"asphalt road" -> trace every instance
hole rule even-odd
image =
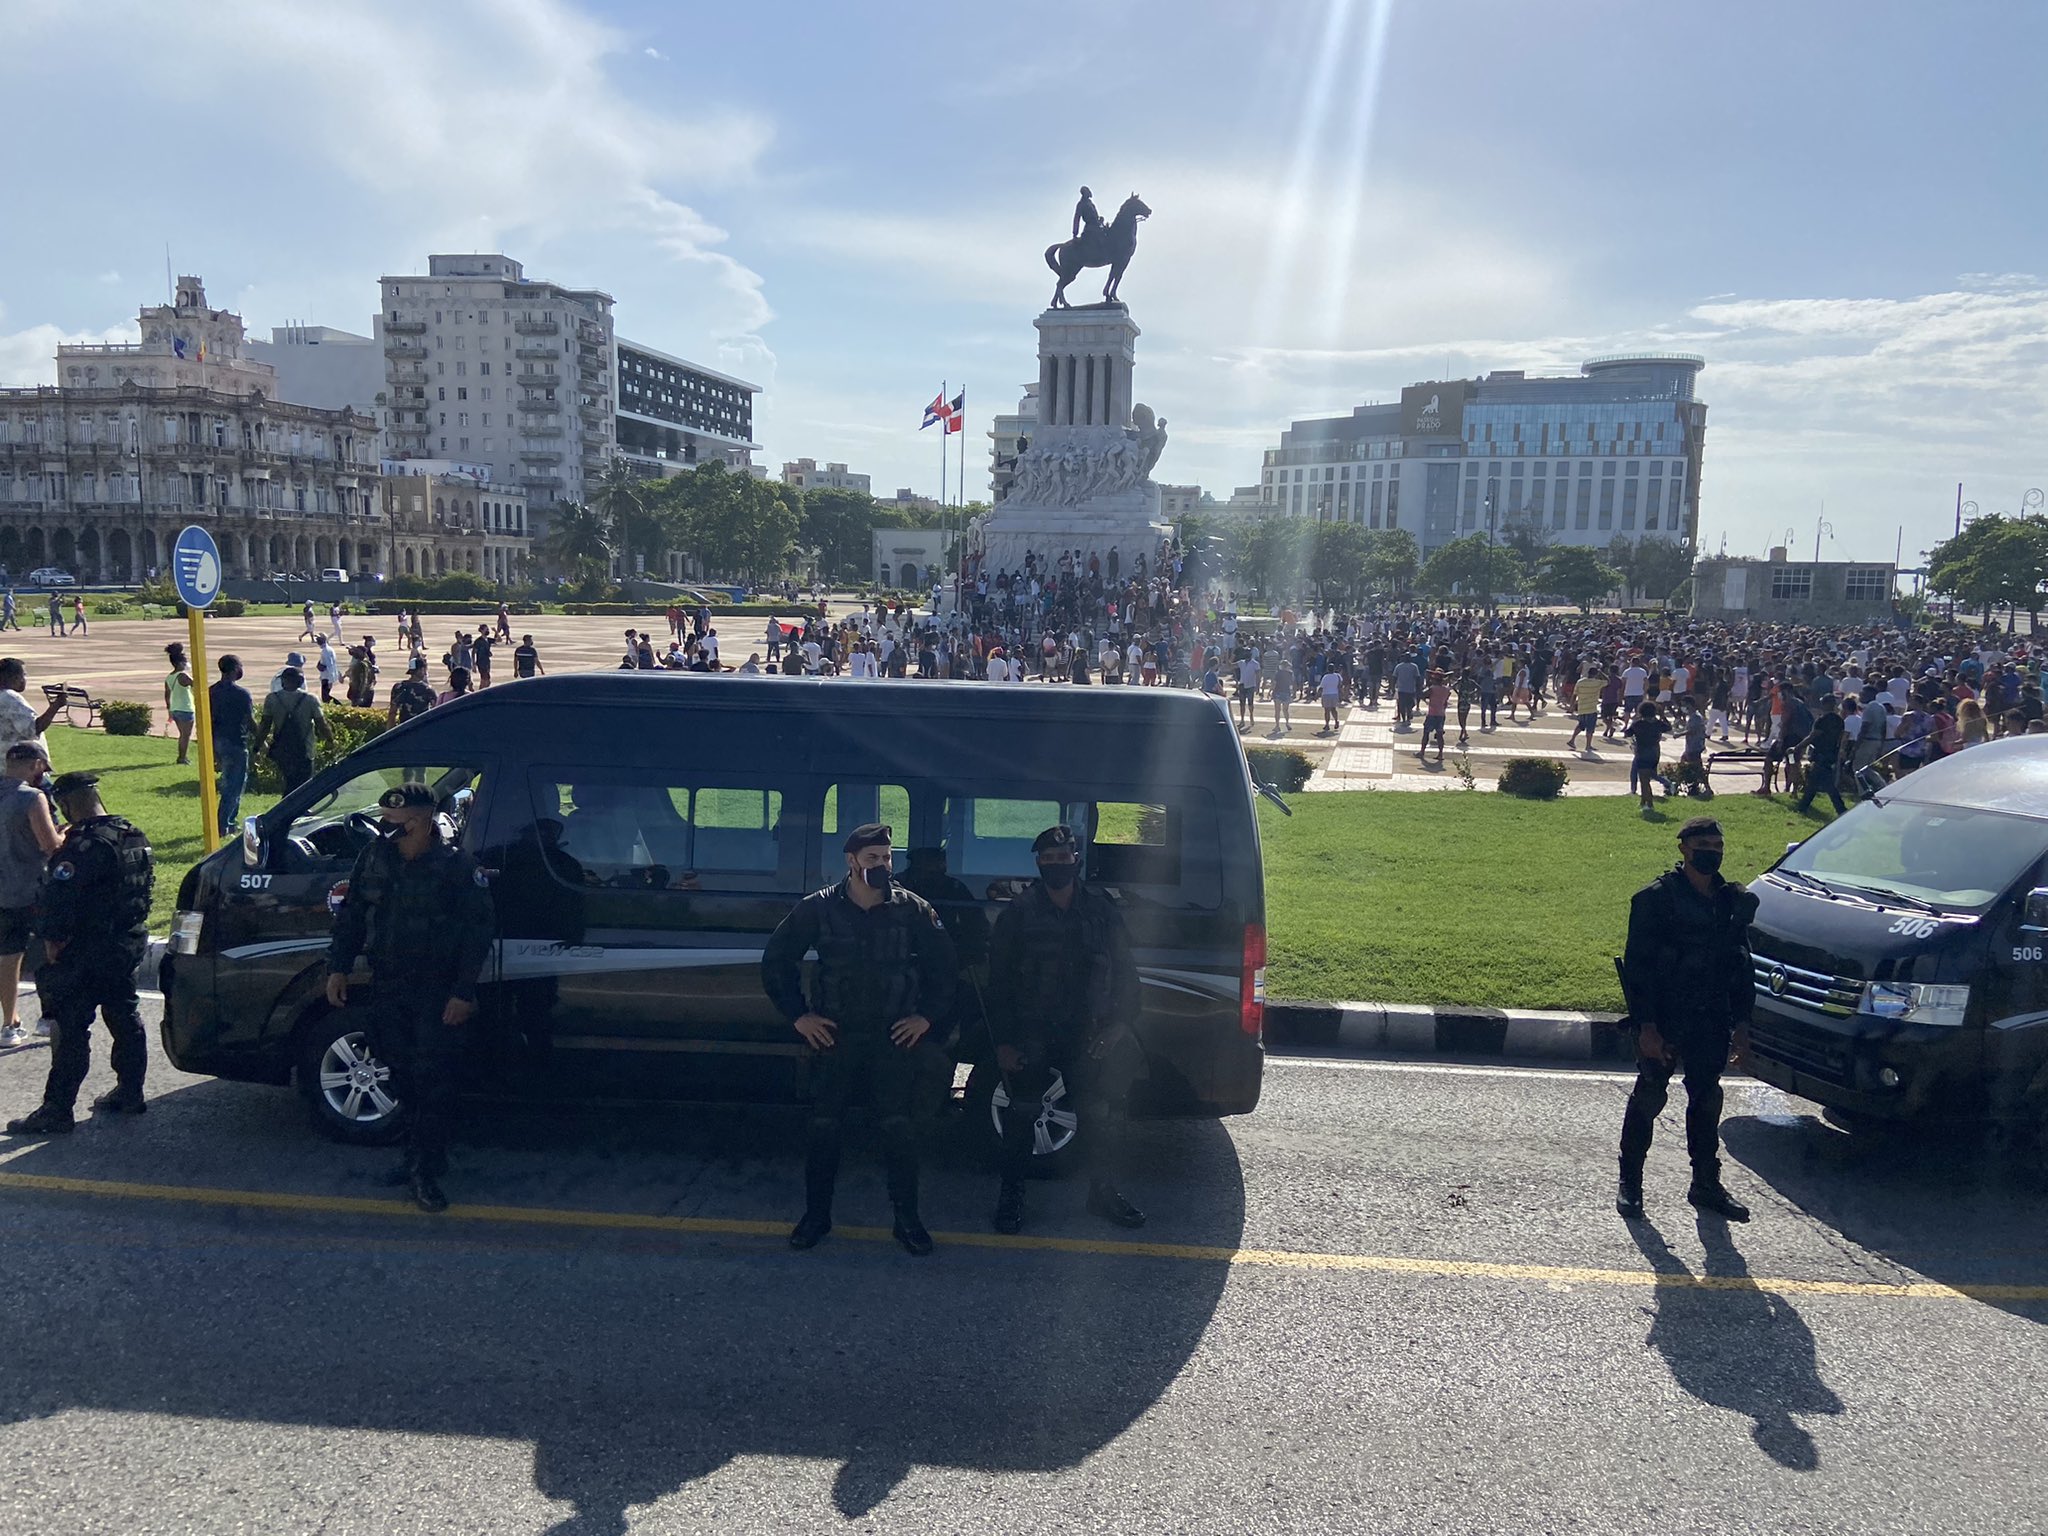
[[[799,1181],[788,1117],[754,1112],[472,1109],[442,1218],[415,1215],[374,1182],[390,1156],[316,1141],[288,1092],[184,1078],[154,1061],[151,1114],[0,1152],[0,1530],[23,1533],[896,1531],[1595,1532],[2021,1532],[2046,1530],[2047,1199],[1943,1143],[1852,1143],[1798,1102],[1751,1084],[1730,1094],[1730,1183],[1757,1208],[1748,1228],[1693,1221],[1671,1113],[1651,1167],[1652,1220],[1630,1231],[1607,1205],[1624,1082],[1613,1075],[1406,1063],[1273,1062],[1256,1116],[1142,1130],[1129,1191],[1154,1214],[1139,1244],[1086,1218],[1074,1186],[1035,1186],[1024,1240],[988,1235],[989,1180],[966,1169],[932,1176],[926,1206],[939,1254],[910,1260],[875,1225],[846,1227],[809,1255],[782,1245]],[[36,1047],[0,1056],[0,1115],[32,1105],[48,1057]],[[840,1220],[876,1224],[886,1212],[877,1169],[861,1156],[843,1181]],[[99,1040],[90,1094],[108,1081]]]

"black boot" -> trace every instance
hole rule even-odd
[[[1146,1216],[1122,1195],[1105,1177],[1092,1178],[1087,1204],[1090,1211],[1117,1226],[1129,1229],[1141,1228],[1146,1223]]]
[[[913,1256],[922,1257],[930,1254],[934,1247],[932,1238],[921,1222],[915,1206],[897,1206],[892,1234],[900,1245]]]
[[[1635,1220],[1644,1218],[1642,1171],[1640,1167],[1631,1168],[1625,1164],[1620,1169],[1614,1208],[1625,1219]]]
[[[69,1134],[76,1128],[72,1112],[56,1109],[46,1103],[25,1116],[7,1122],[5,1129],[9,1134],[34,1136]]]
[[[447,1209],[448,1200],[434,1175],[416,1172],[410,1182],[409,1191],[412,1201],[421,1211],[431,1214],[437,1214]]]
[[[1020,1181],[1006,1176],[1001,1183],[992,1222],[995,1232],[1014,1235],[1020,1232],[1023,1226],[1024,1204],[1024,1190]]]
[[[1696,1174],[1688,1191],[1687,1201],[1702,1211],[1717,1215],[1731,1222],[1744,1223],[1750,1221],[1750,1211],[1727,1191],[1717,1175]]]
[[[931,1253],[934,1245],[919,1216],[918,1203],[919,1170],[916,1156],[907,1139],[890,1148],[885,1155],[887,1186],[895,1217],[893,1231],[894,1238],[912,1255],[922,1257]]]
[[[139,1115],[147,1112],[148,1105],[141,1090],[118,1086],[95,1098],[91,1107],[97,1112]]]
[[[793,1249],[807,1250],[817,1245],[832,1229],[832,1206],[839,1160],[838,1143],[827,1144],[814,1142],[807,1153],[805,1175],[806,1207],[802,1217],[790,1233],[789,1242]]]

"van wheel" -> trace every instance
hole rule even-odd
[[[1031,1178],[1062,1178],[1078,1164],[1081,1134],[1077,1113],[1063,1077],[1057,1073],[1042,1101],[1034,1125],[1033,1159],[1027,1173]],[[1010,1101],[1000,1073],[992,1064],[978,1064],[973,1068],[965,1093],[965,1119],[971,1138],[991,1165],[998,1165],[1002,1154],[1002,1116]]]
[[[403,1108],[390,1089],[390,1068],[372,1053],[365,1033],[340,1012],[323,1012],[302,1029],[297,1080],[315,1128],[330,1139],[350,1145],[376,1146],[394,1143],[404,1132]]]

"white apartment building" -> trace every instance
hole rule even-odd
[[[1034,381],[1025,385],[1016,412],[995,415],[989,434],[991,446],[991,504],[1004,500],[1014,475],[1017,458],[1025,449],[1038,421],[1038,382]]]
[[[783,463],[781,475],[782,484],[801,489],[844,489],[857,491],[862,494],[871,494],[871,476],[850,472],[845,463],[829,463],[821,469],[814,459],[804,458]]]
[[[586,499],[614,450],[616,358],[611,296],[525,277],[519,261],[496,254],[430,254],[428,274],[383,276],[376,329],[385,362],[385,397],[380,404],[385,459],[444,459],[489,467],[495,484],[517,486],[525,493],[532,533],[543,533],[552,507]]]

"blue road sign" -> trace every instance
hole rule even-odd
[[[222,575],[221,562],[215,541],[204,528],[194,525],[182,529],[175,542],[170,562],[173,584],[181,600],[190,608],[205,608],[213,602],[220,590]]]

